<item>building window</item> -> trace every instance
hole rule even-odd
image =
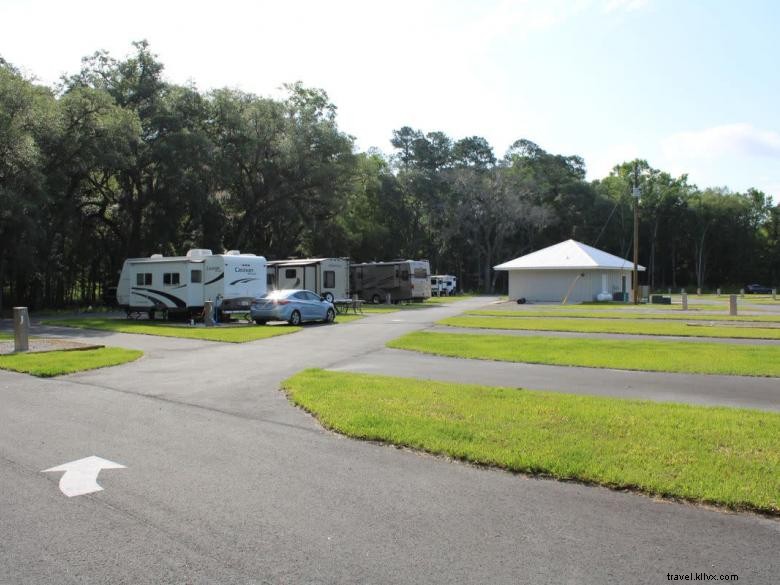
[[[138,273],[136,281],[137,281],[137,286],[152,286],[152,273]]]
[[[290,279],[296,278],[297,276],[297,270],[293,268],[289,268],[285,270],[285,278]]]
[[[202,271],[200,270],[192,270],[191,273],[191,282],[194,283],[201,283],[202,281]]]
[[[163,278],[163,285],[178,285],[180,282],[180,273],[164,273]]]
[[[335,271],[323,271],[324,288],[335,288]]]

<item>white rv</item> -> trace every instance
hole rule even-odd
[[[349,298],[349,260],[345,258],[317,258],[313,259],[296,259],[268,261],[268,288],[283,289],[308,289],[324,297],[328,300]]]
[[[407,300],[424,300],[431,297],[430,266],[428,260],[398,260],[386,262],[374,262],[351,265],[350,270],[351,288],[352,292],[359,295],[364,300],[375,303],[385,302],[389,294],[391,302]]]
[[[164,315],[192,316],[202,312],[205,300],[211,300],[221,312],[248,311],[253,298],[266,295],[266,261],[264,257],[241,253],[233,250],[215,256],[210,250],[192,249],[184,257],[166,257],[156,254],[148,258],[125,259],[117,289],[117,304],[129,314],[146,312],[151,317],[158,312]]]
[[[455,276],[451,275],[431,275],[431,291],[433,296],[448,296],[456,294],[457,286],[457,280]]]

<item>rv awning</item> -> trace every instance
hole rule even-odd
[[[270,261],[266,264],[271,265],[298,266],[304,266],[317,264],[325,260],[328,260],[328,258],[317,258],[313,259],[299,259],[277,260]]]

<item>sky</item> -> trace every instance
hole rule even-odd
[[[756,187],[780,200],[780,46],[775,37],[780,20],[780,2],[752,0],[503,0],[221,1],[135,0],[131,2],[0,0],[0,55],[42,83],[53,86],[62,74],[78,72],[82,57],[103,48],[119,59],[132,53],[132,41],[146,39],[165,67],[165,79],[174,83],[194,82],[201,91],[228,86],[264,96],[281,97],[281,84],[299,81],[325,90],[338,109],[339,128],[355,137],[359,150],[375,147],[390,154],[392,131],[406,125],[426,132],[442,131],[454,139],[476,135],[488,139],[499,158],[516,139],[527,138],[551,153],[583,156],[591,179],[601,178],[622,161],[643,158],[653,166],[677,176],[685,173],[699,188],[725,186],[737,192]]]

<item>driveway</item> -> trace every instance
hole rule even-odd
[[[436,320],[485,303],[478,299],[453,306],[375,316],[350,324],[305,328],[301,333],[239,345],[117,334],[64,333],[71,337],[99,337],[111,344],[144,349],[149,353],[136,363],[49,380],[0,371],[0,583],[665,583],[668,573],[736,574],[746,583],[774,583],[779,571],[780,521],[751,514],[736,514],[583,485],[532,478],[471,466],[387,446],[350,440],[324,430],[309,415],[291,405],[278,390],[279,381],[304,367],[343,367],[385,353],[384,342],[404,333],[428,327]],[[40,471],[92,454],[127,466],[99,472],[100,492],[68,498],[57,488],[61,474]],[[473,362],[487,370],[493,363]]]

